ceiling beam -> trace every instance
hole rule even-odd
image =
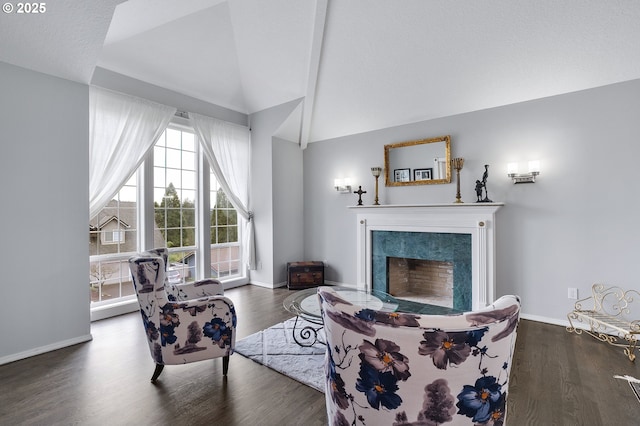
[[[317,84],[326,22],[328,0],[317,0],[310,56],[309,63],[306,93],[303,106],[302,123],[300,137],[300,145],[302,149],[306,148],[308,144],[310,135]]]

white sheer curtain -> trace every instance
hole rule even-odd
[[[190,113],[192,124],[201,142],[205,156],[209,163],[216,178],[232,204],[237,211],[247,222],[245,259],[249,269],[255,269],[255,249],[253,219],[253,214],[249,209],[249,188],[251,155],[250,132],[248,128],[198,114]]]
[[[90,218],[95,217],[107,204],[141,164],[145,156],[165,129],[177,109],[141,99],[92,86],[90,90],[90,138],[89,142],[90,164],[89,186],[90,194]]]

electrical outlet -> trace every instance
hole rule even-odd
[[[570,299],[577,300],[578,298],[578,289],[576,288],[568,288],[568,298]]]

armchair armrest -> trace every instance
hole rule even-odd
[[[209,296],[198,299],[170,302],[160,308],[159,333],[162,349],[162,364],[179,364],[185,362],[184,357],[188,354],[189,362],[197,360],[220,356],[228,356],[233,352],[235,345],[235,331],[237,320],[235,309],[232,301],[224,296]]]
[[[210,296],[205,296],[197,298],[185,300],[170,302],[175,307],[182,309],[188,309],[193,307],[197,307],[206,306],[218,302],[222,302],[231,308],[233,308],[233,302],[225,296],[219,295],[214,295]]]
[[[198,281],[173,285],[167,285],[166,288],[167,293],[172,296],[177,301],[183,301],[216,295],[220,296],[224,295],[224,289],[222,283],[214,279],[206,279]]]

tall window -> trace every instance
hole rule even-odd
[[[153,247],[165,247],[169,248],[168,279],[174,282],[191,281],[207,277],[220,278],[231,278],[241,275],[240,264],[241,255],[237,213],[230,203],[209,169],[202,172],[211,189],[202,195],[199,186],[200,165],[204,163],[194,133],[187,128],[170,126],[159,138],[147,162],[152,161],[153,177],[147,181],[133,177],[125,184],[117,195],[90,224],[90,247],[91,261],[90,271],[91,301],[97,306],[135,297],[129,274],[127,259],[142,249],[141,233],[136,231],[143,228],[147,235],[152,235]],[[152,193],[154,222],[145,224],[138,211],[138,200],[150,199]],[[201,232],[198,225],[210,223],[210,231]],[[198,236],[210,233],[210,241]],[[199,200],[203,200],[205,208],[198,206]],[[201,259],[210,259],[204,262],[204,267],[200,267]]]
[[[170,252],[168,269],[173,280],[178,275],[184,280],[189,281],[196,279],[197,262],[196,231],[196,215],[197,177],[198,166],[196,141],[193,133],[175,128],[168,128],[162,135],[154,147],[154,166],[153,170],[154,180],[154,207],[155,227],[162,237],[162,241],[158,240],[154,234],[154,246],[164,246],[169,248]]]

